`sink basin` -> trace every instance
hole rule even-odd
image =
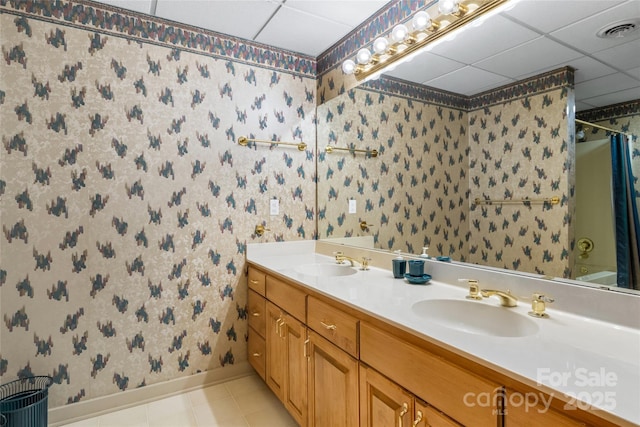
[[[535,334],[538,330],[538,326],[535,321],[506,307],[496,306],[481,302],[461,300],[435,299],[421,301],[413,304],[412,311],[418,315],[436,324],[467,333],[489,336],[508,337],[522,337]]]
[[[316,263],[312,264],[306,264],[295,267],[296,272],[304,275],[316,277],[326,277],[349,276],[357,273],[357,270],[348,265],[335,264],[329,263]]]

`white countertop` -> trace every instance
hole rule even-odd
[[[497,337],[464,332],[431,322],[412,311],[412,305],[419,301],[431,299],[450,299],[466,301],[467,288],[439,282],[436,276],[428,285],[411,285],[402,279],[394,279],[390,270],[372,267],[369,271],[358,270],[354,275],[334,277],[313,277],[298,272],[300,266],[307,264],[335,264],[335,258],[315,253],[313,242],[306,241],[248,246],[247,260],[273,272],[293,280],[311,289],[444,347],[454,352],[538,389],[573,402],[579,407],[586,403],[613,415],[621,420],[640,426],[640,330],[547,308],[549,319],[535,319],[526,315],[531,306],[521,302],[515,308],[504,308],[520,314],[535,322],[539,328],[536,334],[523,337]],[[499,305],[497,297],[472,303]]]

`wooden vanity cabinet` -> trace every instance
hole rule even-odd
[[[384,427],[388,426],[409,427],[460,427],[462,426],[415,396],[411,393],[366,365],[360,364],[360,427]]]
[[[248,312],[249,316],[248,347],[250,363],[301,426],[371,426],[458,427],[462,425],[475,427],[598,426],[613,426],[617,424],[602,419],[596,414],[581,410],[568,411],[558,399],[548,408],[527,408],[522,405],[508,406],[512,393],[538,392],[514,379],[481,366],[359,311],[305,288],[265,274],[260,269],[249,267]]]
[[[358,370],[358,360],[348,354],[315,332],[310,330],[308,348],[308,374],[309,426],[315,426],[348,427],[357,426],[359,417]]]
[[[483,427],[497,427],[502,420],[500,416],[502,388],[500,384],[490,381],[429,352],[363,321],[360,326],[360,360],[418,396],[464,425]],[[473,396],[489,396],[490,405],[474,404]]]

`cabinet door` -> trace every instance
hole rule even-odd
[[[266,308],[266,313],[267,317],[265,342],[266,348],[266,383],[281,401],[284,401],[285,373],[287,365],[286,342],[282,333],[284,320],[284,314],[278,307],[267,301]]]
[[[358,373],[358,361],[314,332],[309,330],[308,358],[309,356],[308,370],[309,426],[351,427],[358,425],[359,412]]]
[[[364,365],[360,365],[360,427],[411,427],[413,422],[414,407],[413,396],[399,386],[380,374]]]
[[[284,338],[286,359],[285,366],[285,380],[284,397],[283,402],[290,413],[300,426],[306,426],[307,422],[307,359],[305,355],[306,328],[305,325],[288,314],[285,314],[282,329],[282,333]]]
[[[416,398],[415,403],[414,427],[461,427],[461,425],[452,420],[444,414]]]

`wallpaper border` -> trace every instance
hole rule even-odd
[[[591,109],[576,113],[576,117],[583,120],[591,122],[616,119],[640,114],[640,99],[614,104],[608,106]]]
[[[8,13],[58,24],[125,38],[224,59],[230,59],[247,64],[268,68],[302,77],[316,77],[316,61],[312,57],[280,49],[196,27],[186,25],[113,6],[101,4],[88,0],[78,0],[72,1],[58,0],[0,0],[0,13]]]

